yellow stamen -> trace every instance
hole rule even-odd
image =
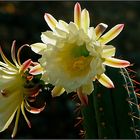
[[[78,61],[77,59],[73,64],[73,68],[74,70],[78,70],[79,71],[84,69],[86,64],[85,65],[85,60],[86,58],[82,56],[79,58],[78,57]]]

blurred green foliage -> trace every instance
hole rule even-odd
[[[74,5],[77,1],[27,1],[8,2],[0,1],[0,44],[7,55],[10,59],[10,47],[13,40],[17,40],[17,48],[26,43],[31,44],[37,42],[41,42],[40,36],[43,31],[50,30],[46,23],[44,19],[44,13],[47,12],[53,15],[57,20],[61,19],[67,22],[73,21],[73,13]],[[140,13],[139,9],[140,5],[140,2],[132,1],[94,1],[80,1],[82,8],[86,8],[89,12],[91,21],[90,25],[95,27],[97,24],[102,22],[109,25],[108,29],[120,23],[124,23],[125,27],[121,34],[114,40],[109,44],[113,44],[117,49],[117,56],[121,58],[129,60],[132,64],[134,63],[133,69],[137,72],[137,79],[140,80],[140,47],[139,43],[140,31]],[[19,125],[18,133],[16,138],[79,138],[78,133],[80,132],[74,126],[75,120],[75,116],[73,112],[75,105],[68,96],[64,95],[55,99],[51,98],[50,94],[46,95],[47,107],[42,113],[38,115],[34,115],[28,114],[32,124],[32,128],[30,130],[27,126],[22,116],[20,120]],[[39,56],[33,52],[29,49],[24,49],[21,58],[25,60],[30,57],[34,60],[38,60]],[[10,138],[10,134],[12,130],[13,122],[9,129],[4,132],[0,134],[0,138]]]

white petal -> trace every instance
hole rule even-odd
[[[31,47],[32,51],[33,51],[38,54],[42,54],[40,52],[46,48],[48,46],[46,44],[42,43],[34,43],[36,44],[32,44]]]
[[[91,81],[87,83],[82,86],[82,93],[88,95],[90,95],[94,89],[94,87],[92,81]]]
[[[78,29],[77,25],[72,22],[71,21],[68,27],[70,33],[75,34],[77,33]]]
[[[2,129],[0,127],[0,132],[1,132],[8,128],[12,121],[13,121],[16,111],[17,110],[15,110],[6,123]]]
[[[13,119],[13,118],[18,107],[22,101],[21,93],[17,92],[14,92],[10,94],[9,93],[7,97],[2,95],[0,92],[0,132],[3,131],[8,128],[8,127]]]
[[[55,40],[48,37],[43,33],[41,35],[41,39],[43,43],[48,44],[50,44],[55,45],[56,41]]]
[[[102,57],[107,58],[105,57],[110,57],[115,55],[116,48],[115,47],[111,45],[108,45],[103,47]]]
[[[56,34],[61,37],[65,38],[67,34],[68,33],[63,30],[57,27],[55,29]]]
[[[87,34],[88,29],[90,25],[90,20],[89,13],[85,8],[83,11],[82,9],[81,16],[81,26],[84,30]]]
[[[96,40],[96,36],[95,29],[92,27],[90,27],[88,31],[88,35],[90,38],[91,39]]]
[[[58,24],[55,26],[57,27],[64,31],[68,33],[68,25],[65,21],[61,20],[59,20]]]
[[[4,75],[0,75],[0,80],[1,78],[0,83],[0,89],[9,88],[7,87],[11,86],[11,83],[13,82],[10,82],[15,80],[15,76],[10,76],[12,77],[8,76],[7,77]]]

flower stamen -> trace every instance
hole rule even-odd
[[[76,60],[74,61],[73,66],[72,66],[74,70],[79,71],[84,70],[87,64],[84,62],[86,62],[86,58],[83,56],[80,57]]]

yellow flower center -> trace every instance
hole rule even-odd
[[[77,71],[81,71],[85,69],[87,65],[86,62],[86,58],[83,56],[82,56],[78,58],[74,61],[73,66],[72,65],[73,70]]]
[[[92,56],[89,55],[89,51],[86,49],[86,45],[84,44],[80,46],[79,46],[75,43],[71,44],[66,44],[66,45],[60,52],[59,50],[58,57],[56,58],[60,58],[59,64],[58,62],[59,67],[61,66],[63,69],[71,78],[84,76],[89,72],[90,68],[90,63],[92,59]]]
[[[73,47],[71,50],[71,53],[73,57],[82,57],[80,56],[88,57],[89,56],[89,52],[86,47],[86,46],[85,42],[83,45]]]

